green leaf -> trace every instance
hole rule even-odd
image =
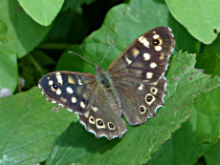
[[[0,19],[0,27],[4,27],[0,30],[0,36],[1,44],[8,50],[17,54],[18,58],[20,58],[27,54],[29,52],[39,44],[47,34],[51,27],[45,27],[41,26],[31,19],[22,9],[19,5],[17,1],[11,0],[0,0],[0,12],[1,10]]]
[[[212,148],[204,155],[206,163],[208,164],[206,165],[219,165],[220,159],[219,154],[220,156],[220,141],[217,142],[219,143],[217,143],[212,147],[214,148]]]
[[[18,0],[18,1],[27,14],[38,23],[44,26],[46,26],[50,25],[60,10],[64,2],[64,0],[40,0],[34,1]]]
[[[200,70],[193,69],[195,62],[195,55],[180,52],[172,56],[170,67],[166,76],[168,80],[167,95],[165,98],[165,106],[159,109],[155,117],[149,120],[143,125],[134,127],[127,125],[128,131],[122,139],[115,139],[110,141],[105,138],[97,139],[90,133],[86,131],[77,123],[71,125],[61,137],[55,146],[46,164],[68,164],[72,163],[93,164],[100,164],[104,162],[106,164],[133,164],[144,163],[150,159],[150,154],[154,153],[162,143],[170,137],[172,132],[179,128],[180,124],[186,120],[192,113],[194,106],[192,100],[200,93],[197,91],[203,92],[208,91],[220,85],[220,81],[219,78],[210,79],[207,75],[203,74]]]
[[[210,44],[211,43],[217,38],[217,34],[220,30],[220,23],[219,19],[220,15],[220,10],[219,12],[220,5],[218,0],[208,0],[210,1],[204,0],[195,1],[189,0],[180,0],[176,1],[170,0],[166,0],[166,2],[171,12],[175,19],[176,19],[188,30],[190,34],[200,41],[206,44]],[[214,30],[218,31],[217,32],[216,34]]]
[[[0,45],[0,86],[4,88],[9,88],[11,90],[12,94],[16,88],[18,80],[18,75],[17,62],[17,58],[15,54],[9,51],[2,45]]]
[[[0,141],[0,164],[22,164],[35,165],[39,162],[44,161],[47,157],[51,150],[53,145],[59,137],[60,135],[73,120],[76,120],[75,116],[62,108],[57,109],[55,104],[50,103],[43,97],[38,88],[34,88],[29,91],[14,95],[2,98],[0,98],[0,128],[1,132]]]
[[[220,94],[220,89],[218,88],[214,90],[207,93],[202,93],[198,96],[196,101],[192,109],[192,114],[188,121],[184,123],[180,129],[173,133],[172,137],[161,146],[159,151],[152,156],[152,160],[148,163],[151,165],[174,164],[183,165],[190,164],[194,164],[198,158],[202,156],[204,153],[210,161],[211,152],[219,150],[212,158],[219,159],[219,153],[217,157],[217,154],[220,150],[214,147],[213,149],[209,150],[217,141],[220,136],[220,108],[219,110],[220,104],[219,100]],[[208,151],[209,151],[206,155],[205,153]]]
[[[99,64],[104,55],[107,51],[111,45],[111,41],[115,42],[109,51],[106,57],[102,66],[107,69],[111,62],[132,42],[139,36],[149,30],[156,27],[161,26],[170,26],[174,33],[176,40],[176,51],[183,50],[190,52],[196,52],[196,40],[192,38],[188,32],[176,21],[173,18],[170,14],[166,5],[163,0],[157,0],[157,2],[151,1],[140,0],[138,1],[133,1],[128,5],[123,4],[115,7],[110,10],[107,15],[104,23],[102,27],[98,30],[92,33],[89,37],[85,39],[82,46],[75,46],[65,52],[61,57],[55,70],[65,70],[80,71],[92,73],[95,73],[95,69],[88,65],[88,63],[83,63],[82,59],[74,55],[69,53],[70,50],[79,54],[91,61]]]

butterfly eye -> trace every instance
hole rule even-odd
[[[160,44],[160,41],[158,39],[154,39],[153,41],[153,45],[156,46]]]
[[[110,122],[108,122],[108,126],[110,130],[114,130],[115,128],[114,124]]]

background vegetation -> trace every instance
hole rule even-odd
[[[0,96],[4,89],[9,89],[14,95],[0,98],[0,164],[10,165],[27,164],[59,164],[63,165],[76,164],[142,164],[207,165],[218,165],[220,161],[220,101],[220,80],[218,76],[220,71],[220,37],[217,38],[220,28],[220,3],[216,0],[204,1],[180,0],[176,1],[168,0],[132,0],[128,1],[116,0],[109,1],[101,0],[46,0],[29,1],[22,0],[0,0],[0,87]],[[170,64],[166,76],[168,81],[167,92],[165,99],[165,106],[159,109],[155,117],[150,119],[143,125],[134,127],[127,125],[128,131],[122,139],[115,139],[110,141],[105,138],[96,139],[94,135],[86,131],[75,115],[56,105],[48,102],[42,95],[40,90],[37,86],[39,80],[44,74],[56,70],[67,70],[94,73],[94,68],[77,56],[67,53],[71,50],[78,53],[95,63],[99,63],[113,41],[115,42],[102,65],[105,70],[111,63],[132,41],[145,32],[159,26],[169,26],[173,31],[176,41],[176,47],[170,60]]]

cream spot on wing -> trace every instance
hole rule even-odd
[[[143,37],[145,36],[140,36],[138,39],[138,41],[144,45],[145,47],[149,48],[150,43],[148,42],[147,38]]]
[[[57,82],[61,84],[61,86],[63,82],[61,73],[59,72],[56,73]]]
[[[92,109],[94,112],[98,111],[98,108],[97,107],[93,107],[92,105]]]
[[[147,72],[146,74],[146,78],[149,79],[151,79],[153,75],[153,73],[151,72]]]
[[[89,118],[89,122],[92,124],[95,124],[95,120],[93,116],[90,116]]]
[[[82,81],[79,79],[78,78],[78,83],[79,85],[83,85]]]
[[[162,55],[158,58],[161,60],[163,60],[165,58],[164,54],[160,54]]]
[[[66,89],[67,93],[72,94],[73,92],[72,88],[71,87],[67,87]]]
[[[72,103],[76,103],[77,101],[76,97],[72,97],[71,99]]]
[[[149,53],[145,53],[143,54],[144,60],[149,60],[151,56]]]
[[[68,76],[68,83],[73,84],[75,84],[75,80],[70,76]]]
[[[84,114],[84,115],[87,119],[89,115],[89,111]]]
[[[134,48],[133,47],[132,53],[134,57],[138,56],[140,51],[138,49]]]
[[[50,86],[53,85],[53,81],[51,79],[48,83]]]
[[[153,61],[150,65],[151,68],[156,68],[157,66],[158,65],[154,62]]]
[[[157,34],[156,34],[152,37],[155,39],[157,39],[161,37]]]
[[[125,57],[125,59],[128,64],[128,65],[132,63],[133,62],[129,59],[127,58],[129,57]]]
[[[81,108],[85,108],[85,103],[81,101],[80,104]]]
[[[142,82],[138,88],[138,90],[143,90],[144,84],[143,86]]]
[[[64,103],[68,102],[66,101],[68,100],[62,97],[59,99]]]
[[[159,83],[157,81],[150,84],[155,86]]]
[[[162,46],[155,46],[155,50],[157,51],[161,51],[162,50]]]
[[[57,95],[60,95],[62,93],[60,89],[57,89],[56,92]]]

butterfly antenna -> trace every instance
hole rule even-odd
[[[108,49],[100,63],[100,68],[102,64],[110,49],[113,45],[115,42],[110,40],[111,44]]]
[[[75,52],[71,51],[68,52],[71,54],[73,54],[78,56],[87,62],[94,66],[95,66],[95,64],[87,59],[81,55]]]

